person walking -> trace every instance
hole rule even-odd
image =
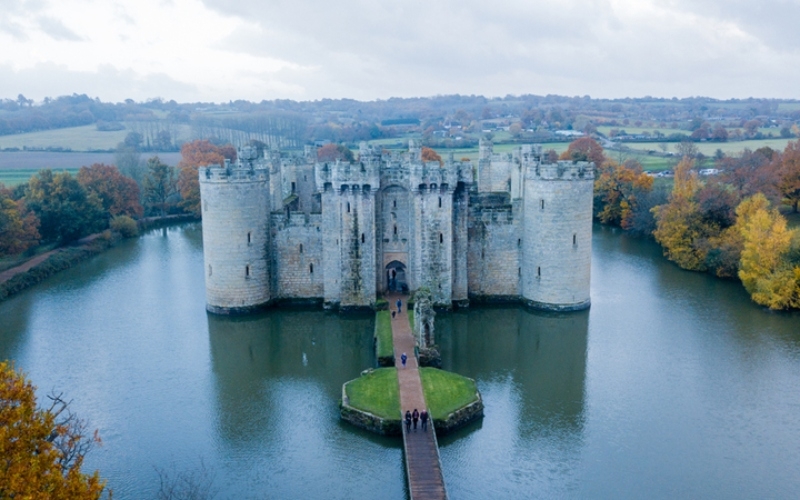
[[[399,315],[402,311],[402,303],[401,299],[398,298],[396,304],[397,308],[397,312]]]
[[[417,426],[417,424],[419,419],[419,415],[420,415],[417,409],[415,408],[412,414],[413,426],[413,427],[416,432]]]
[[[427,430],[427,424],[429,416],[427,410],[425,409],[424,408],[420,415],[421,425],[422,430],[425,431]]]
[[[412,416],[411,412],[407,410],[405,414],[405,420],[406,428],[407,432],[410,431],[412,420]]]
[[[400,357],[401,359],[402,367],[406,367],[407,360],[408,358],[406,353],[404,352],[403,352]]]

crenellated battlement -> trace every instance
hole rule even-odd
[[[437,306],[466,305],[470,299],[520,299],[538,308],[577,309],[588,306],[591,247],[591,213],[594,167],[592,163],[564,161],[546,163],[540,145],[524,145],[496,154],[490,141],[481,141],[478,162],[456,161],[452,153],[443,161],[423,161],[421,144],[411,139],[407,151],[391,151],[361,143],[356,161],[317,162],[317,149],[308,145],[299,156],[242,147],[235,162],[199,168],[208,310],[215,312],[245,311],[278,300],[320,300],[328,307],[351,308],[370,307],[384,291],[428,288]]]
[[[594,163],[582,161],[577,162],[569,161],[559,161],[554,163],[535,163],[528,166],[525,173],[526,179],[537,180],[594,180]]]

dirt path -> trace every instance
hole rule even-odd
[[[0,284],[4,283],[19,274],[26,272],[37,265],[44,261],[50,256],[61,250],[59,248],[36,256],[30,259],[22,264],[4,271],[0,275]]]

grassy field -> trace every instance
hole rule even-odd
[[[791,139],[766,139],[762,140],[756,140],[718,143],[714,142],[705,142],[695,143],[701,153],[707,156],[713,156],[717,149],[721,149],[726,154],[735,154],[740,152],[747,148],[753,150],[766,146],[776,150],[782,151]],[[644,142],[640,143],[626,143],[625,145],[633,149],[644,151],[651,150],[660,152],[659,142]],[[677,143],[669,143],[669,152],[675,152]]]
[[[434,368],[419,368],[426,402],[433,418],[439,420],[446,419],[448,414],[471,403],[476,400],[477,388],[473,380],[454,373]]]
[[[65,170],[71,173],[75,174],[81,166],[88,166],[96,163],[115,164],[115,155],[111,153],[20,151],[10,152],[0,152],[0,181],[7,186],[13,186],[25,182],[37,171],[43,169],[51,169],[59,171]],[[180,160],[180,153],[174,152],[165,153],[142,153],[143,160],[157,154],[163,162],[175,166]]]
[[[112,150],[116,148],[118,143],[122,142],[131,129],[127,129],[116,131],[98,131],[95,125],[87,125],[85,126],[73,127],[27,133],[0,136],[0,149],[13,148],[45,148],[52,147],[69,149],[73,151],[85,151]],[[178,125],[178,140],[187,139],[190,134],[190,127],[186,125]]]
[[[399,385],[396,368],[379,368],[348,383],[345,390],[351,406],[384,418],[393,419],[400,419]]]
[[[378,358],[385,357],[389,357],[393,355],[392,327],[391,326],[391,312],[388,310],[381,310],[376,313],[376,355]]]

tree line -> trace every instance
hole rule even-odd
[[[145,216],[162,216],[170,214],[191,213],[199,216],[200,198],[197,168],[201,166],[224,163],[225,159],[235,160],[236,152],[232,145],[217,146],[204,139],[183,144],[181,161],[177,167],[165,164],[156,155],[145,162],[135,158],[138,176],[131,176],[130,164],[126,165],[128,176],[115,165],[96,164],[82,167],[75,176],[66,171],[60,172],[44,169],[32,176],[27,183],[11,188],[0,185],[0,257],[19,254],[43,244],[64,245],[88,235],[110,229],[132,237],[138,230],[135,220]]]
[[[606,157],[601,146],[586,136],[573,142],[563,155],[563,159],[589,159],[597,165],[594,192],[594,217],[602,223],[619,226],[635,234],[652,236],[662,247],[666,257],[684,269],[712,273],[719,278],[739,279],[755,302],[773,309],[800,309],[800,230],[790,228],[782,211],[797,214],[800,209],[800,141],[790,142],[783,152],[764,147],[755,151],[745,150],[738,156],[718,158],[715,163],[717,175],[700,176],[695,157],[685,156],[676,167],[673,186],[655,185],[636,160],[618,162]]]

